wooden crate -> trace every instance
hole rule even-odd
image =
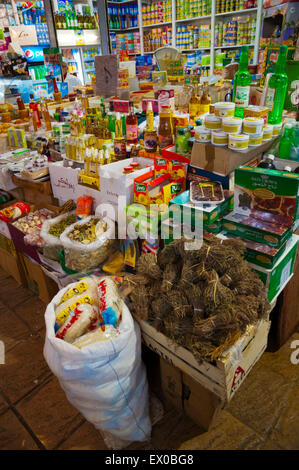
[[[144,321],[139,321],[143,340],[147,346],[158,354],[158,355],[190,377],[217,396],[224,402],[230,401],[234,394],[265,350],[267,345],[268,334],[270,326],[270,322],[266,319],[262,319],[255,325],[248,326],[246,333],[235,343],[234,347],[229,349],[221,358],[213,363],[204,361],[200,365],[191,352],[175,343]]]

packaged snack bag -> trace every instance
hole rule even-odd
[[[76,212],[77,220],[81,220],[91,215],[92,209],[93,198],[88,196],[82,196],[77,199],[77,205]]]
[[[98,307],[94,305],[87,304],[78,305],[69,315],[67,319],[59,329],[56,334],[56,338],[62,339],[70,343],[86,333],[92,323],[98,319]]]
[[[99,313],[100,325],[103,331],[105,330],[105,325],[113,325],[114,327],[119,324],[121,319],[122,313],[123,302],[119,295],[116,285],[113,280],[108,277],[103,277],[98,283],[97,285],[99,301]]]
[[[8,207],[1,210],[0,213],[0,219],[6,222],[9,222],[15,220],[19,217],[25,214],[30,212],[30,206],[27,204],[21,201],[18,202]]]
[[[102,328],[98,328],[95,330],[87,333],[78,338],[72,342],[73,345],[80,349],[84,347],[100,341],[106,341],[110,339],[119,335],[120,334],[119,330],[115,328],[111,325],[107,325],[104,332]]]

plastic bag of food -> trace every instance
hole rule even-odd
[[[57,261],[60,261],[59,252],[63,249],[62,245],[60,241],[60,236],[64,231],[68,227],[76,222],[76,218],[75,211],[73,211],[68,213],[60,215],[59,216],[44,222],[40,234],[44,242],[43,251],[43,255],[47,258]]]
[[[74,284],[70,289],[66,290],[65,294],[61,297],[60,302],[56,305],[55,309],[56,319],[56,324],[55,329],[57,330],[61,328],[61,327],[68,318],[68,317],[77,307],[85,304],[98,306],[98,300],[97,283],[93,277],[86,277],[79,282]]]
[[[148,391],[146,372],[141,360],[141,337],[139,327],[134,321],[126,305],[123,303],[122,314],[122,319],[118,327],[119,334],[105,341],[96,341],[81,348],[55,337],[54,327],[56,318],[55,310],[61,299],[69,290],[76,286],[75,283],[61,290],[48,305],[45,315],[46,329],[46,336],[44,350],[44,356],[51,370],[57,377],[70,403],[80,411],[84,417],[98,429],[103,436],[112,435],[116,441],[121,441],[123,447],[134,441],[145,441],[150,438],[151,424],[149,416]],[[113,440],[106,440],[107,445]]]
[[[101,326],[106,325],[112,325],[115,327],[120,322],[122,313],[123,302],[118,293],[117,287],[114,281],[108,277],[100,277],[97,283],[97,286],[99,302],[99,317]]]
[[[81,349],[84,347],[92,344],[99,341],[106,341],[110,339],[119,335],[119,330],[115,328],[111,325],[107,325],[103,330],[102,327],[98,327],[97,329],[84,334],[80,337],[79,337],[71,343],[78,348]]]
[[[100,266],[110,256],[114,249],[115,244],[114,235],[114,222],[107,217],[103,218],[94,216],[90,216],[68,227],[62,234],[60,240],[64,248],[65,264],[67,268],[79,272],[88,272]]]
[[[27,213],[30,211],[30,206],[27,204],[21,201],[18,202],[1,210],[0,211],[0,219],[6,222],[10,222]]]
[[[59,329],[56,334],[56,337],[70,343],[86,333],[94,323],[98,321],[98,307],[95,305],[86,304],[82,304],[77,306],[72,310],[66,320]]]

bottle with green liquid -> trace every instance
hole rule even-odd
[[[282,116],[284,103],[286,95],[288,84],[288,78],[285,72],[286,68],[287,52],[288,46],[280,46],[278,58],[276,64],[275,73],[273,73],[269,79],[265,105],[269,108],[268,122],[271,124],[280,124],[282,120]]]
[[[249,97],[251,80],[251,76],[248,70],[248,46],[242,46],[239,67],[234,77],[233,98],[233,102],[235,102],[235,116],[243,118],[244,108],[248,107],[249,101]]]

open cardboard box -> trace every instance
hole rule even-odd
[[[268,150],[274,143],[276,139],[272,139],[268,142],[266,142],[259,146],[250,148],[245,152],[239,152],[231,150],[226,147],[215,146],[211,144],[206,144],[195,142],[194,143],[191,154],[191,160],[190,164],[196,167],[225,176],[229,175],[232,172],[239,166],[248,162],[255,158],[262,159],[262,154]]]

